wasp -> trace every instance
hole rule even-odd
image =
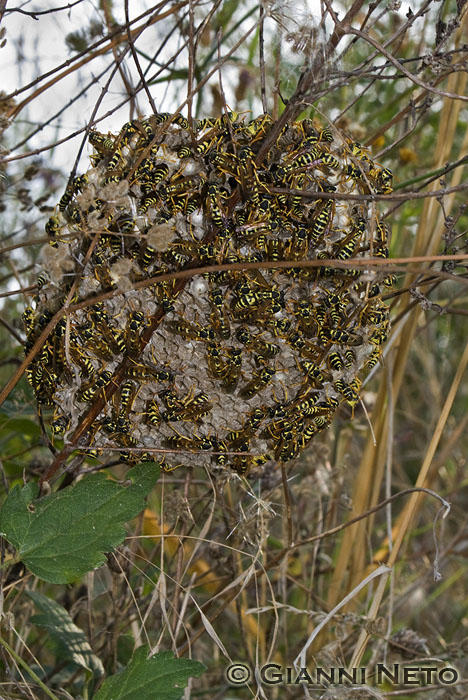
[[[125,371],[126,377],[138,380],[143,380],[143,381],[152,379],[163,382],[168,381],[173,381],[174,378],[172,373],[167,370],[160,370],[154,367],[137,363],[133,361],[128,365]]]
[[[321,130],[319,134],[318,139],[320,141],[330,142],[333,141],[333,135],[330,129],[326,128],[322,130]]]
[[[273,456],[269,453],[264,453],[251,457],[250,458],[250,463],[251,467],[257,467],[262,466],[268,462],[269,461],[273,459]]]
[[[59,210],[63,212],[71,201],[75,193],[75,189],[73,183],[69,183],[66,188],[64,193],[59,201]]]
[[[319,353],[318,348],[309,341],[304,338],[301,334],[295,331],[287,335],[285,339],[288,344],[293,348],[298,351],[298,353],[304,357],[311,359],[315,359]]]
[[[63,435],[69,427],[71,422],[69,417],[64,415],[60,415],[53,419],[51,423],[51,427],[53,435]]]
[[[289,428],[283,431],[281,438],[275,450],[275,458],[283,462],[286,462],[296,457],[300,449],[299,444],[296,438],[298,431],[296,427],[292,428]]]
[[[254,374],[251,381],[247,383],[240,392],[241,398],[247,400],[253,397],[267,386],[276,372],[276,370],[270,367],[264,367]]]
[[[97,346],[107,346],[111,349],[113,353],[120,353],[125,352],[126,348],[125,340],[121,331],[111,326],[109,322],[108,313],[104,310],[102,302],[98,304],[93,305],[91,315],[92,324],[91,329],[85,325],[80,327],[84,332],[88,334],[88,338]],[[102,334],[103,338],[99,338],[94,332],[94,326]]]
[[[179,320],[181,321],[171,322],[167,324],[168,328],[173,332],[178,334],[188,340],[214,341],[215,337],[215,333],[213,329],[200,326],[198,323],[191,324],[186,321]]]
[[[383,323],[383,327],[375,330],[368,339],[373,345],[379,346],[384,343],[388,336],[388,323],[384,324]]]
[[[205,178],[201,175],[195,175],[191,176],[183,177],[177,179],[173,176],[167,185],[161,185],[159,188],[160,196],[164,199],[177,195],[183,195],[190,191],[198,188],[203,182]]]
[[[286,248],[286,257],[295,260],[303,259],[307,256],[308,246],[308,233],[306,228],[300,227],[290,240]]]
[[[78,327],[80,335],[84,340],[84,344],[90,349],[94,351],[97,355],[105,360],[109,361],[114,359],[115,350],[112,346],[113,340],[113,336],[110,336],[101,338],[96,332],[96,328],[91,323],[87,322]],[[99,329],[105,337],[107,331],[102,331],[101,327]]]
[[[266,246],[262,247],[264,248],[266,247],[266,260],[275,262],[284,258],[284,245],[282,241],[276,238],[272,238],[267,241]],[[258,244],[257,242],[257,247],[261,247]]]
[[[238,168],[236,156],[218,151],[214,151],[209,154],[209,162],[213,165],[222,173],[237,178],[238,176]]]
[[[236,234],[241,235],[243,239],[248,239],[255,238],[258,246],[258,241],[259,237],[266,234],[271,233],[271,226],[270,222],[265,220],[266,221],[257,221],[253,223],[244,224],[236,227]]]
[[[339,296],[338,294],[328,292],[324,300],[324,303],[327,308],[332,324],[339,325],[343,320],[343,314],[349,303],[348,299]]]
[[[118,430],[123,431],[128,422],[128,416],[130,412],[137,393],[136,387],[133,381],[127,380],[121,385],[119,409],[116,420],[116,425]]]
[[[100,242],[109,247],[112,253],[112,254],[120,256],[123,252],[123,239],[121,236],[113,235],[105,235],[101,237]]]
[[[388,288],[392,288],[396,283],[396,276],[393,274],[389,274],[391,275],[387,275],[382,281],[382,284],[386,287]]]
[[[333,256],[340,260],[346,260],[353,256],[355,250],[358,242],[361,237],[365,232],[366,226],[366,220],[362,218],[358,218],[353,224],[350,232],[337,244],[333,246]]]
[[[208,129],[214,129],[220,125],[219,118],[206,118],[202,119],[196,120],[195,125],[196,132],[201,131]]]
[[[333,370],[338,371],[344,368],[344,363],[342,358],[340,354],[336,352],[332,352],[334,353],[330,353],[327,359],[328,366]]]
[[[245,199],[251,200],[254,204],[258,204],[259,200],[259,188],[260,182],[257,174],[253,150],[248,146],[244,146],[239,153],[239,161],[238,170],[241,188]]]
[[[156,207],[159,201],[159,195],[154,191],[152,191],[146,195],[142,199],[141,197],[140,203],[138,209],[138,214],[145,214],[150,207]]]
[[[212,439],[206,438],[203,439],[196,437],[191,438],[178,434],[164,440],[165,445],[170,448],[177,448],[194,451],[205,448],[200,446],[203,444],[207,449],[215,449],[216,441]]]
[[[354,410],[355,405],[359,402],[359,397],[355,390],[356,386],[354,388],[350,385],[346,384],[343,380],[340,379],[333,383],[334,388],[344,397],[344,399],[351,407]]]
[[[157,426],[161,423],[162,419],[158,404],[155,400],[152,400],[147,403],[146,408],[145,415],[147,416],[147,420],[153,425]]]
[[[58,243],[57,239],[59,235],[60,231],[62,227],[59,218],[55,216],[51,216],[47,222],[45,226],[45,230],[47,235],[49,239],[49,244],[54,248],[58,247]]]
[[[392,183],[393,175],[389,169],[385,168],[381,172],[377,178],[377,182],[381,185],[378,191],[384,194],[391,194],[393,191]]]
[[[317,364],[311,361],[305,360],[299,364],[302,370],[313,385],[319,388],[322,386],[324,381],[329,381],[330,377],[327,373],[324,374]]]
[[[315,434],[329,425],[330,421],[323,417],[318,417],[312,421],[309,425],[305,427],[303,431],[300,435],[298,441],[299,446],[302,450],[308,445],[315,435]]]
[[[225,352],[226,360],[216,342],[209,342],[207,348],[207,362],[210,372],[216,377],[220,379],[226,391],[231,392],[235,389],[240,374],[241,364],[240,358],[241,352],[238,348],[228,348]]]
[[[100,391],[102,389],[104,390],[107,385],[111,382],[112,378],[112,373],[108,371],[104,370],[99,373],[96,380],[91,383],[91,384],[80,392],[80,400],[84,402],[91,402]]]
[[[31,306],[27,306],[22,314],[22,319],[24,324],[26,328],[26,332],[28,337],[33,333],[36,316],[36,314],[34,310]]]
[[[313,313],[312,306],[307,300],[303,299],[294,303],[294,313],[304,334],[309,337],[315,335],[316,331],[316,326]]]
[[[142,256],[141,262],[142,266],[146,269],[155,261],[158,255],[158,251],[151,246],[147,242]],[[139,254],[139,247],[138,252]]]
[[[344,353],[344,359],[345,365],[348,369],[349,368],[353,366],[356,360],[356,357],[354,351],[350,349],[346,349]]]
[[[89,357],[84,354],[80,348],[76,345],[70,345],[70,356],[74,363],[80,367],[80,377],[86,376],[87,377],[92,377],[95,371],[92,363]],[[72,341],[72,333],[69,340]],[[74,334],[75,338],[76,340],[76,335]]]
[[[267,358],[274,358],[279,352],[280,348],[276,345],[262,340],[257,337],[253,336],[246,326],[240,326],[236,332],[236,338],[248,348]]]
[[[299,168],[308,168],[312,167],[318,163],[320,158],[320,152],[317,147],[312,147],[311,149],[299,155],[289,164],[284,167],[284,171],[287,176]]]
[[[345,170],[345,174],[347,175],[347,179],[360,179],[363,177],[363,173],[361,168],[357,166],[350,164],[348,164]]]
[[[201,205],[201,201],[200,197],[196,196],[189,198],[184,204],[184,208],[183,210],[186,215],[188,215],[194,212],[199,209],[200,209]]]
[[[208,154],[209,151],[220,143],[222,139],[218,133],[213,133],[209,132],[210,135],[202,140],[197,142],[195,148],[195,152],[199,155],[203,155]]]
[[[101,154],[105,154],[107,152],[112,150],[114,146],[114,140],[110,137],[106,137],[98,131],[93,131],[89,133],[88,139],[91,145],[93,145],[97,151]]]
[[[379,168],[374,168],[369,171],[369,175],[374,178],[377,186],[376,189],[377,193],[389,194],[393,192],[392,181],[393,183],[393,175],[390,169],[386,168],[383,169]]]
[[[217,118],[208,118],[196,121],[196,130],[198,131],[203,130],[209,128],[214,128],[223,129],[228,125],[228,120],[232,123],[238,119],[238,113],[230,111]]]
[[[226,214],[220,204],[220,199],[227,196],[227,190],[213,183],[208,185],[208,196],[211,218],[218,228],[223,228],[227,219]]]
[[[250,469],[251,463],[251,459],[250,457],[238,455],[232,457],[232,464],[231,466],[234,471],[241,476],[246,476]]]
[[[225,307],[223,294],[221,288],[215,288],[209,291],[209,298],[212,306],[212,310],[210,316],[210,320],[216,333],[223,339],[229,339],[231,332],[228,316]]]
[[[362,318],[368,323],[379,325],[386,322],[388,319],[388,308],[384,305],[374,309],[368,309],[364,310],[362,314]]]
[[[192,157],[192,152],[191,148],[187,146],[182,146],[177,152],[177,156],[179,159],[183,159],[187,158]]]
[[[222,386],[226,392],[231,393],[235,390],[240,376],[242,364],[241,357],[242,352],[240,349],[231,347],[232,348],[226,348],[225,353],[227,360],[227,368],[225,376],[222,379]]]
[[[169,173],[169,168],[166,163],[162,162],[155,166],[151,170],[151,181],[154,186],[161,182],[162,180],[166,178]]]
[[[303,395],[299,397],[297,401],[293,405],[291,409],[292,413],[298,413],[303,418],[319,415],[326,413],[327,409],[317,403],[318,393],[314,393],[307,396]],[[309,387],[307,386],[307,391],[309,391]]]
[[[271,116],[267,114],[263,114],[250,121],[248,125],[246,125],[245,130],[249,133],[250,137],[250,142],[253,143],[258,140],[264,137],[270,130],[273,124],[273,120]]]
[[[256,431],[264,419],[265,417],[266,411],[264,407],[257,407],[250,412],[243,429],[251,431],[252,435]]]
[[[219,252],[213,244],[201,244],[197,241],[176,241],[170,245],[171,253],[174,249],[183,251],[183,255],[191,255],[202,261],[211,262],[215,261],[218,253]]]
[[[319,158],[319,162],[323,163],[328,166],[332,168],[336,169],[340,167],[340,163],[339,162],[335,157],[328,153],[322,153]]]
[[[310,231],[310,239],[315,246],[325,234],[330,225],[333,211],[333,200],[328,199],[325,203],[320,212],[314,221]]]
[[[128,447],[132,448],[137,446],[138,442],[134,437],[127,433],[123,432],[116,432],[111,436],[114,441],[118,444],[123,447]],[[133,457],[138,459],[136,455]]]
[[[194,396],[190,395],[182,400],[178,400],[170,402],[172,405],[162,414],[162,418],[165,422],[174,421],[196,421],[211,410],[213,405],[209,400],[209,397],[204,393],[200,393]]]
[[[135,353],[138,351],[140,344],[140,331],[145,325],[145,317],[142,311],[132,311],[128,320],[125,334],[126,348],[128,353]]]
[[[45,285],[46,285],[49,280],[49,278],[46,272],[42,272],[38,277],[36,283],[37,286],[39,290]]]
[[[319,332],[318,336],[321,341],[354,346],[362,345],[362,339],[353,333],[339,329],[323,327]]]
[[[360,160],[371,162],[366,152],[370,149],[363,148],[361,144],[357,142],[350,141],[348,145],[351,151],[352,155]]]
[[[258,308],[262,302],[267,301],[272,307],[272,313],[276,313],[285,307],[284,294],[283,290],[279,291],[274,289],[264,289],[254,290],[247,286],[237,295],[237,300],[230,305],[236,313],[237,312],[254,307],[254,308]]]
[[[115,287],[115,283],[112,278],[109,267],[105,259],[99,252],[95,252],[93,256],[94,260],[94,271],[96,279],[98,280],[103,290],[108,290]]]
[[[256,319],[258,323],[267,327],[267,328],[275,337],[280,338],[286,338],[291,329],[291,322],[287,319],[281,319],[271,318],[267,316]]]
[[[377,348],[374,348],[369,356],[366,361],[365,365],[367,369],[371,369],[376,366],[379,361],[381,357],[381,352],[380,347],[375,347]]]
[[[107,165],[107,172],[111,171],[111,172],[118,168],[118,167],[122,161],[122,155],[119,149],[116,149],[112,157],[109,161]]]
[[[173,123],[179,126],[184,130],[188,130],[189,128],[189,123],[187,119],[182,115],[180,114],[176,114],[173,119]]]
[[[230,431],[226,437],[227,441],[235,447],[239,442],[247,439],[254,435],[256,431],[260,426],[266,416],[266,411],[265,407],[258,407],[249,412],[247,419],[245,421],[241,430],[234,431]]]

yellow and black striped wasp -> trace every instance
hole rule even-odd
[[[240,326],[236,332],[236,338],[249,349],[266,358],[273,358],[278,354],[280,350],[279,346],[264,340],[252,334],[246,326]]]
[[[220,338],[227,340],[231,334],[231,330],[227,311],[222,290],[218,287],[217,287],[210,290],[209,297],[212,309],[210,315],[210,321],[214,329]]]
[[[165,405],[167,410],[161,414],[162,420],[166,422],[185,421],[191,421],[195,422],[208,413],[214,407],[207,394],[203,392],[196,394],[192,391],[185,398],[179,398],[174,390],[169,389],[158,393],[161,399]]]
[[[127,353],[132,354],[138,352],[140,345],[140,332],[146,325],[145,316],[143,312],[139,311],[132,311],[128,320],[125,332],[125,341]]]
[[[97,374],[97,378],[79,392],[79,400],[85,402],[91,402],[101,391],[105,392],[105,388],[108,386],[112,379],[112,372],[104,370]]]
[[[259,371],[255,372],[251,380],[243,387],[239,393],[240,397],[247,400],[253,397],[265,388],[269,384],[276,372],[276,370],[268,366],[264,366]]]
[[[199,324],[195,322],[191,323],[181,319],[182,320],[170,322],[166,326],[174,333],[176,333],[188,340],[199,340],[207,342],[213,342],[215,338],[215,331],[211,328],[203,327]]]
[[[310,383],[316,388],[322,388],[324,382],[331,379],[330,375],[322,370],[315,362],[307,360],[303,360],[300,364],[302,370]]]
[[[334,203],[332,199],[326,199],[318,215],[313,220],[309,233],[310,240],[312,244],[317,245],[321,239],[325,236],[331,225]]]

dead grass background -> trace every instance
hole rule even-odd
[[[361,406],[352,421],[344,408],[330,430],[282,473],[280,465],[255,482],[215,478],[199,469],[163,476],[121,551],[109,557],[109,564],[72,587],[50,587],[17,570],[2,580],[5,639],[30,662],[36,656],[44,670],[43,678],[59,697],[85,697],[82,675],[67,668],[29,620],[34,611],[23,590],[36,587],[59,600],[82,628],[110,674],[127,663],[134,647],[144,642],[204,661],[209,670],[188,689],[186,697],[230,698],[427,698],[466,697],[467,625],[466,549],[467,537],[467,274],[464,260],[440,261],[438,255],[466,255],[468,217],[466,212],[467,114],[467,11],[464,3],[375,4],[322,2],[312,9],[287,3],[214,2],[137,3],[101,1],[97,7],[83,0],[65,9],[0,6],[9,69],[2,102],[2,242],[0,276],[4,290],[0,315],[0,374],[3,386],[16,375],[24,334],[20,318],[38,275],[44,224],[65,187],[71,169],[87,169],[86,133],[92,127],[116,132],[125,121],[158,109],[200,117],[220,114],[225,100],[232,110],[268,111],[280,121],[311,115],[332,122],[372,149],[372,157],[394,172],[395,196],[382,197],[377,206],[392,226],[392,257],[410,259],[396,266],[397,287],[391,295],[393,325],[382,363],[369,377],[361,394],[375,435]],[[230,659],[255,667],[271,661],[289,667],[303,652],[309,667],[366,665],[370,673],[377,662],[437,659],[460,670],[460,684],[452,688],[306,689],[295,686],[229,688],[223,674]],[[0,414],[1,470],[4,492],[17,482],[43,476],[52,458],[24,377],[4,398]],[[5,675],[0,691],[5,697],[42,698],[41,693],[2,652]],[[57,56],[46,57],[39,32],[49,36]],[[97,467],[83,455],[82,472]],[[337,613],[316,633],[326,615],[337,607]],[[101,460],[100,469],[115,459],[110,454]],[[452,504],[448,515],[440,498]],[[347,528],[347,522],[370,512]],[[409,491],[414,486],[435,492]]]

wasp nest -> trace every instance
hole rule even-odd
[[[388,255],[389,231],[366,201],[325,195],[391,192],[392,173],[372,161],[363,147],[333,129],[321,129],[309,119],[287,125],[262,159],[257,156],[274,123],[266,114],[249,121],[230,112],[220,118],[195,121],[192,131],[185,117],[160,114],[127,123],[118,135],[90,134],[92,168],[69,184],[54,214],[45,225],[51,246],[43,256],[48,270],[39,277],[40,292],[23,314],[28,337],[27,350],[66,300],[73,305],[86,299],[87,305],[63,315],[27,372],[39,403],[55,408],[50,429],[79,449],[118,450],[123,461],[159,459],[158,450],[167,450],[163,466],[169,470],[179,463],[227,465],[242,474],[271,460],[292,460],[328,424],[342,401],[354,408],[359,399],[360,372],[377,364],[388,329],[388,310],[381,297],[394,278],[370,267],[338,265],[346,260]],[[183,279],[170,279],[171,272],[213,265],[212,271]],[[259,268],[216,270],[218,263],[259,263]],[[335,258],[337,265],[300,266],[300,261]],[[287,267],[260,267],[265,262],[292,261]],[[94,409],[95,417],[83,435],[83,427]]]

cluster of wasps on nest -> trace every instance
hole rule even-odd
[[[64,303],[88,300],[88,306],[62,316],[27,372],[39,404],[50,408],[52,437],[67,440],[98,399],[104,406],[75,447],[95,456],[112,449],[126,462],[157,461],[168,471],[184,463],[227,466],[243,476],[265,464],[292,460],[330,423],[337,408],[343,402],[353,410],[359,400],[360,372],[377,365],[389,326],[388,309],[381,296],[394,282],[393,276],[372,267],[293,266],[299,261],[335,258],[339,262],[368,257],[387,257],[390,231],[367,202],[313,197],[313,193],[391,193],[392,173],[371,160],[367,150],[333,128],[320,128],[310,119],[287,124],[260,164],[257,155],[274,122],[268,114],[251,119],[229,112],[220,117],[196,120],[191,130],[185,117],[160,113],[125,124],[118,135],[90,132],[92,167],[71,181],[46,227],[50,244],[43,258],[49,271],[38,278],[40,290],[23,314],[27,334],[26,353],[51,318]],[[184,280],[157,281],[158,276],[185,269],[228,263],[259,263],[291,260],[291,267],[212,271]],[[116,294],[99,302],[99,295],[111,290]],[[152,283],[135,289],[135,284],[151,278]],[[306,190],[307,198],[287,191]]]

